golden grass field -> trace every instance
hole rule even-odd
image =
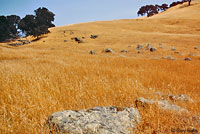
[[[142,122],[138,126],[136,133],[152,134],[167,133],[171,133],[171,128],[187,129],[194,126],[200,133],[200,126],[191,118],[194,116],[200,116],[200,49],[194,49],[194,46],[200,46],[200,0],[195,0],[190,7],[185,6],[188,4],[179,5],[150,18],[142,18],[126,20],[116,20],[110,21],[94,22],[57,27],[50,29],[51,33],[28,45],[13,47],[9,46],[4,43],[0,43],[0,134],[15,133],[26,133],[30,134],[43,133],[47,133],[44,124],[49,115],[57,111],[72,109],[76,110],[81,109],[85,109],[98,106],[108,106],[113,105],[123,107],[135,107],[134,103],[137,98],[142,97],[150,99],[160,99],[160,97],[154,93],[158,91],[171,94],[185,94],[196,101],[192,103],[187,102],[183,103],[177,102],[176,104],[189,110],[189,114],[180,114],[169,111],[164,111],[153,107],[147,110],[139,109],[142,116]],[[135,49],[138,44],[147,45],[148,43],[157,48],[157,52],[143,51],[139,55]],[[85,37],[84,42],[79,44],[71,40],[72,37]],[[106,48],[112,48],[114,51],[113,55],[102,52]],[[191,52],[196,55],[191,57],[193,61],[183,61]],[[175,60],[162,59],[162,56],[168,56],[170,55],[176,58]],[[180,55],[171,50],[171,46],[176,47],[177,51],[184,54]],[[90,39],[91,34],[99,35],[98,39]],[[92,55],[88,54],[90,50],[95,50],[96,54]],[[130,51],[125,54],[119,52],[124,49]],[[164,48],[159,48],[160,42]],[[70,34],[71,30],[75,34]]]

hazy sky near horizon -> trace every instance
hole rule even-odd
[[[0,0],[0,15],[5,15],[5,16],[13,14],[16,15],[20,16],[22,18],[27,14],[34,14],[34,10],[40,7],[46,7],[56,15],[55,18],[54,24],[57,26],[70,24],[86,22],[95,21],[100,21],[118,19],[127,19],[136,18],[138,9],[143,5],[152,4],[161,4],[165,3],[169,4],[176,0]]]

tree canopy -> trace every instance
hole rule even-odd
[[[153,16],[154,15],[162,11],[168,10],[167,9],[177,5],[180,4],[185,3],[183,2],[188,2],[189,7],[191,3],[191,0],[181,0],[183,1],[172,2],[168,7],[168,4],[156,5],[150,5],[142,6],[137,13],[139,17],[140,14],[142,16],[147,15],[147,17]]]
[[[26,36],[28,36],[30,35],[38,38],[40,35],[45,34],[49,32],[48,28],[53,27],[56,25],[52,24],[52,21],[54,21],[54,18],[55,14],[54,14],[48,10],[49,9],[42,7],[44,8],[39,8],[33,12],[35,12],[35,15],[27,15],[20,21],[19,25],[19,29],[21,29],[24,34],[25,32]]]
[[[1,42],[4,41],[8,39],[14,39],[18,37],[18,31],[17,31],[19,20],[20,22],[20,17],[15,15],[12,15],[8,16],[0,16],[0,40]]]
[[[161,11],[166,11],[164,10],[168,9],[168,5],[167,4],[164,4],[160,5],[150,5],[142,6],[137,13],[139,17],[140,14],[142,16],[147,15],[147,17],[149,17],[158,13]]]
[[[55,14],[50,11],[46,8],[42,7],[44,8],[39,8],[33,12],[36,14],[32,15],[26,15],[24,18],[20,19],[20,17],[16,15],[4,16],[0,16],[0,42],[2,42],[11,39],[15,39],[19,37],[19,30],[20,30],[27,36],[33,36],[39,38],[40,35],[48,33],[48,28],[56,26],[53,23]]]

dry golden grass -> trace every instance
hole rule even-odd
[[[135,106],[134,101],[139,97],[143,97],[151,99],[160,99],[160,96],[154,94],[157,91],[173,94],[185,94],[191,97],[196,102],[192,103],[175,103],[187,109],[191,112],[188,114],[181,114],[160,110],[155,107],[148,109],[139,109],[142,116],[142,121],[139,125],[136,133],[154,133],[171,133],[171,128],[177,128],[186,129],[192,126],[200,131],[200,128],[194,120],[189,118],[193,116],[200,115],[200,69],[200,49],[194,50],[193,47],[200,45],[200,32],[199,27],[200,21],[200,17],[195,20],[187,19],[187,15],[179,19],[170,18],[166,19],[148,19],[122,20],[103,22],[97,22],[52,28],[50,34],[38,41],[22,47],[8,47],[0,43],[0,133],[46,133],[44,126],[45,121],[49,115],[55,112],[70,109],[85,109],[98,106],[105,106],[112,105],[124,107]],[[143,50],[141,54],[137,54],[135,48],[138,43],[143,44],[150,43],[157,48],[161,42],[165,48],[158,48],[157,52],[151,53]],[[78,44],[70,40],[70,37],[85,37],[84,43]],[[167,56],[173,55],[177,60],[173,61],[162,59],[154,60],[153,57],[158,57]],[[102,53],[102,50],[108,47],[112,48],[116,52],[113,54],[108,54]],[[191,62],[187,62],[183,60],[190,53],[196,53]],[[183,56],[178,55],[170,50],[170,46],[175,46],[179,52],[184,52]],[[120,57],[122,48],[131,51],[123,57]],[[99,38],[93,40],[89,38],[91,34],[98,34]],[[91,49],[96,51],[97,55],[88,55]],[[192,5],[199,10],[199,3]],[[70,34],[71,30],[75,34]],[[188,10],[188,7],[184,7]]]

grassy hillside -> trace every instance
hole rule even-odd
[[[138,127],[137,133],[170,133],[172,128],[187,128],[191,125],[200,131],[199,126],[191,118],[200,114],[200,76],[200,49],[194,49],[195,46],[200,46],[200,2],[197,0],[189,7],[185,6],[184,4],[152,17],[153,18],[145,18],[129,20],[120,20],[84,23],[51,28],[49,34],[44,36],[43,38],[28,45],[17,47],[13,47],[9,46],[4,43],[0,43],[0,133],[46,133],[43,126],[48,116],[53,112],[71,109],[84,109],[99,106],[107,106],[112,105],[126,107],[132,106],[135,107],[134,101],[139,97],[143,97],[151,99],[161,99],[161,96],[154,94],[158,91],[170,94],[185,94],[193,99],[194,103],[186,102],[187,103],[174,102],[178,105],[188,109],[191,113],[182,115],[169,111],[163,111],[154,107],[146,111],[140,110],[143,122]],[[144,49],[139,54],[136,48],[138,44],[145,46],[149,44],[157,48],[157,52],[151,52]],[[70,39],[74,37],[84,38],[82,43],[78,43]],[[106,53],[102,51],[106,48],[112,48],[115,53]],[[162,57],[173,56],[176,60],[163,59]],[[92,34],[100,36],[95,39],[89,38]],[[90,50],[94,50],[97,54],[93,55],[88,54]],[[187,57],[191,57],[192,61],[183,61]],[[124,48],[129,53],[120,53]],[[176,48],[176,52],[171,50],[172,46]],[[188,56],[192,53],[195,56]]]

